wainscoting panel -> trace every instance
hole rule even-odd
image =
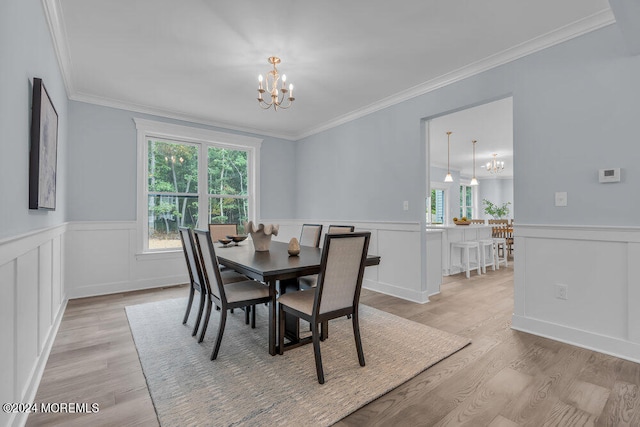
[[[15,347],[16,328],[15,321],[15,302],[16,298],[15,291],[16,290],[15,271],[16,261],[11,261],[0,266],[0,304],[0,345],[0,377],[0,399],[1,403],[19,401],[15,383],[16,370]],[[0,410],[0,425],[5,426],[10,425],[10,415]]]
[[[633,267],[639,260],[640,228],[517,225],[516,229],[515,254],[515,307],[513,321],[514,328],[638,362],[640,358],[640,320],[636,306],[640,295],[637,273]],[[557,297],[558,285],[567,286],[567,299]]]
[[[37,388],[66,305],[66,298],[63,286],[63,236],[66,230],[65,224],[0,241],[0,323],[0,367],[0,398],[1,402],[33,402]],[[0,425],[25,425],[27,414],[7,414],[0,411]]]
[[[180,284],[188,282],[188,275],[182,249],[170,252],[149,254],[136,254],[137,229],[135,221],[118,222],[78,222],[69,224],[69,229],[66,235],[66,281],[69,298],[85,297]]]

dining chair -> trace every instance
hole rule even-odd
[[[284,349],[285,313],[308,321],[311,326],[317,377],[319,383],[324,384],[324,373],[321,356],[320,345],[320,325],[325,324],[330,320],[347,315],[351,315],[352,324],[358,358],[360,366],[365,366],[365,360],[360,335],[358,315],[358,307],[370,237],[370,232],[361,232],[344,234],[327,234],[324,240],[318,284],[315,289],[285,293],[279,297],[279,353],[283,354]]]
[[[275,295],[271,294],[270,287],[256,281],[248,280],[226,284],[223,283],[210,231],[206,230],[195,230],[195,242],[199,252],[201,265],[203,266],[203,277],[209,301],[206,314],[199,341],[203,342],[213,306],[219,307],[221,316],[217,336],[211,357],[211,361],[217,358],[225,328],[228,311],[234,308],[239,308],[251,306],[251,327],[255,329],[255,305],[263,303],[275,304]]]
[[[217,242],[219,239],[223,239],[230,235],[238,235],[237,228],[237,224],[227,223],[222,224],[214,223],[209,223],[209,230],[211,234],[211,238],[213,242]]]
[[[318,277],[317,275],[308,275],[308,276],[299,277],[298,281],[301,288],[304,289],[312,288],[316,286]],[[327,234],[338,234],[345,233],[354,232],[355,226],[341,225],[329,225],[327,232]],[[319,244],[319,237],[318,242]]]
[[[190,292],[185,315],[182,323],[186,325],[193,302],[195,291],[200,292],[200,302],[192,336],[196,335],[199,327],[207,295],[207,289],[204,285],[203,273],[197,250],[194,241],[193,230],[186,227],[179,227],[179,232],[188,269],[190,281]],[[221,281],[225,284],[248,280],[250,280],[245,276],[232,270],[221,272]],[[249,309],[245,309],[245,323],[249,323]]]
[[[483,225],[485,224],[485,220],[483,219],[471,219],[470,222],[472,224],[479,224]]]
[[[206,290],[204,287],[204,281],[202,275],[202,270],[196,254],[196,250],[193,239],[191,228],[179,227],[179,232],[186,261],[190,282],[190,292],[185,315],[182,323],[186,325],[193,302],[194,296],[197,290],[200,294],[200,302],[194,328],[192,334],[194,337],[198,330],[204,308],[206,295]]]
[[[355,226],[345,225],[329,225],[327,232],[329,234],[336,234],[343,233],[354,232],[355,228]]]
[[[320,240],[323,226],[319,224],[303,224],[299,242],[301,246],[319,247]]]

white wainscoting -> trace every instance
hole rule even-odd
[[[69,298],[74,298],[116,293],[186,283],[188,282],[188,274],[182,249],[171,252],[148,254],[137,254],[137,230],[135,221],[111,222],[93,222],[76,222],[69,224],[66,239],[67,243],[66,264],[67,273],[66,280]]]
[[[64,311],[67,300],[64,285],[64,253],[66,224],[57,226],[0,241],[0,344],[0,403],[24,403],[33,401]],[[18,425],[24,425],[28,414],[10,414],[0,411],[0,426]]]
[[[260,222],[280,225],[279,234],[273,239],[278,241],[287,242],[293,237],[299,238],[303,223],[323,224],[323,236],[331,224],[338,225],[354,225],[356,231],[371,231],[369,253],[381,256],[381,262],[379,266],[366,268],[363,287],[383,293],[412,301],[421,303],[428,302],[428,294],[439,292],[439,283],[433,286],[437,291],[427,290],[426,280],[422,276],[422,261],[424,257],[422,253],[421,232],[419,223],[399,222],[376,222],[315,220],[311,221],[295,220],[269,219]]]
[[[634,361],[640,363],[640,280],[637,267],[640,263],[640,227],[611,227],[522,225],[518,224],[515,229],[515,292],[513,328]],[[566,300],[556,298],[556,288],[558,284],[566,285],[568,290]]]

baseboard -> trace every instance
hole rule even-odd
[[[579,347],[631,361],[636,363],[640,363],[640,345],[635,343],[589,332],[573,328],[536,319],[513,315],[512,320],[512,329],[536,335]]]
[[[64,297],[55,319],[51,327],[46,341],[35,365],[22,400],[23,403],[27,403],[34,402],[49,356],[67,306],[68,298]],[[29,413],[21,412],[16,414],[15,418],[9,420],[9,425],[18,427],[22,427],[26,424]]]
[[[104,283],[76,288],[70,291],[69,299],[91,297],[126,292],[180,285],[185,283],[184,279],[184,275],[175,275],[161,278],[147,279],[132,281],[128,281]]]
[[[363,284],[363,288],[385,294],[391,296],[422,304],[429,302],[429,299],[426,291],[422,292],[414,291],[380,282],[364,279]]]

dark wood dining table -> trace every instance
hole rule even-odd
[[[230,247],[219,246],[215,248],[219,264],[226,266],[251,278],[268,284],[273,296],[278,291],[282,294],[291,289],[297,289],[297,279],[302,276],[318,274],[320,269],[322,249],[311,247],[301,246],[299,256],[289,256],[287,243],[274,241],[270,242],[270,251],[256,252],[251,241],[245,241]],[[269,354],[273,355],[277,354],[276,339],[277,322],[275,304],[269,304]],[[286,335],[292,345],[296,345],[299,339],[297,321],[293,322],[287,322]],[[368,255],[366,262],[367,266],[379,265],[381,257],[374,255]]]

